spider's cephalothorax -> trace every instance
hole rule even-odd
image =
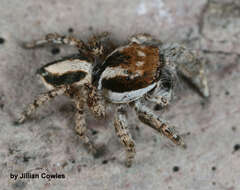
[[[140,121],[151,127],[168,138],[177,145],[185,146],[182,139],[170,124],[154,113],[151,109],[143,104],[147,101],[153,102],[162,106],[166,106],[170,101],[178,73],[189,79],[199,90],[207,98],[209,94],[206,77],[202,64],[193,52],[177,44],[168,44],[164,45],[159,41],[146,34],[138,34],[133,36],[128,44],[111,50],[113,51],[105,55],[105,49],[101,44],[102,40],[106,33],[90,39],[87,45],[80,40],[70,37],[61,36],[57,34],[53,34],[47,35],[45,39],[36,41],[27,45],[27,47],[34,47],[46,43],[55,43],[73,45],[79,49],[79,54],[56,61],[48,64],[39,69],[38,72],[46,86],[50,88],[50,91],[41,95],[31,104],[27,108],[18,120],[18,123],[22,123],[37,107],[54,97],[61,94],[65,94],[74,100],[77,108],[76,119],[76,130],[83,142],[87,144],[92,152],[97,152],[86,134],[86,126],[84,110],[85,103],[96,116],[101,117],[105,115],[105,107],[104,100],[109,102],[118,106],[114,124],[116,132],[121,142],[126,147],[127,156],[126,165],[130,167],[135,155],[135,144],[128,129],[127,122],[127,105],[133,107],[137,114]]]

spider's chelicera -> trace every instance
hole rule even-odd
[[[180,74],[186,78],[197,87],[204,97],[209,97],[208,87],[203,65],[194,52],[178,44],[163,44],[158,40],[147,34],[138,34],[131,37],[128,44],[117,48],[112,45],[110,49],[106,44],[108,33],[105,32],[97,36],[91,37],[86,44],[82,41],[72,37],[63,36],[56,34],[48,34],[44,39],[25,44],[27,48],[31,48],[48,43],[57,44],[65,44],[78,47],[79,53],[45,65],[37,71],[43,82],[49,91],[37,97],[32,104],[30,104],[17,120],[17,123],[22,123],[40,106],[56,96],[64,94],[72,98],[77,108],[76,117],[76,124],[75,128],[77,133],[85,144],[87,145],[91,152],[96,153],[96,149],[87,134],[87,129],[85,119],[84,106],[87,104],[92,113],[97,117],[101,118],[105,116],[105,108],[106,102],[117,105],[114,124],[117,135],[124,146],[127,154],[126,165],[130,167],[135,155],[135,144],[128,129],[126,116],[127,112],[126,110],[127,106],[133,107],[140,121],[151,127],[170,139],[174,144],[184,146],[182,138],[175,132],[174,127],[164,120],[145,105],[145,102],[150,101],[163,107],[167,105],[171,99],[173,90],[176,82],[176,75]]]

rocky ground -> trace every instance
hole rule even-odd
[[[2,190],[13,189],[21,190],[34,189],[71,189],[92,190],[113,189],[120,190],[124,189],[145,190],[236,190],[240,189],[240,73],[240,1],[234,0],[150,0],[146,1],[142,0],[103,0],[83,1],[45,0],[40,1],[28,0],[0,0],[0,15],[0,184]],[[55,60],[77,51],[72,48],[52,46],[30,50],[23,49],[21,43],[42,37],[45,33],[56,32],[63,34],[70,34],[85,40],[92,34],[104,31],[112,32],[111,38],[120,44],[124,44],[130,35],[143,32],[151,34],[165,42],[171,41],[185,44],[189,48],[195,48],[205,59],[208,72],[209,86],[211,93],[209,100],[205,100],[190,88],[181,87],[173,102],[163,113],[158,111],[162,116],[178,127],[178,132],[191,134],[184,138],[188,148],[184,150],[174,146],[166,138],[162,137],[150,128],[138,122],[135,115],[130,111],[129,123],[137,146],[136,163],[129,169],[124,166],[125,153],[114,132],[112,117],[110,113],[105,121],[97,121],[88,113],[88,124],[95,142],[101,149],[101,153],[98,158],[93,158],[84,148],[74,130],[74,107],[67,97],[59,97],[39,110],[29,121],[22,125],[18,126],[13,125],[13,121],[25,106],[33,100],[36,95],[45,91],[43,86],[35,75],[36,69],[48,62]],[[15,180],[10,178],[10,174],[20,174],[24,172],[53,174],[57,173],[66,175],[64,179],[19,179]]]

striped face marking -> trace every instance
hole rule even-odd
[[[86,61],[79,58],[75,58],[71,59],[65,59],[58,61],[53,62],[46,65],[39,69],[37,72],[41,77],[45,85],[49,88],[53,88],[57,86],[64,85],[81,85],[85,83],[90,83],[91,81],[92,64]]]
[[[121,98],[125,100],[129,99],[130,101],[131,97],[125,98],[127,93],[131,92],[131,94],[134,94],[135,99],[142,96],[145,93],[153,88],[154,88],[156,82],[158,81],[161,74],[161,69],[164,65],[164,61],[163,57],[159,55],[159,51],[157,47],[148,46],[135,43],[133,43],[126,46],[117,49],[108,56],[102,66],[102,71],[99,77],[98,89],[103,89],[108,92],[106,93],[109,98],[113,101],[115,101],[113,96],[118,97],[116,101],[119,102]],[[136,91],[137,93],[133,93]]]

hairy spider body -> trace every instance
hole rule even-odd
[[[50,34],[41,40],[26,44],[27,49],[47,43],[65,44],[74,46],[78,48],[79,54],[64,58],[45,65],[37,71],[44,83],[51,90],[41,95],[34,100],[21,115],[16,123],[21,123],[35,111],[39,106],[58,95],[64,94],[72,98],[77,108],[76,119],[76,131],[85,144],[88,145],[90,151],[96,153],[94,146],[87,134],[87,128],[85,120],[84,107],[86,103],[94,115],[101,118],[105,116],[105,101],[117,105],[117,111],[114,122],[115,130],[121,142],[125,147],[127,155],[126,165],[130,167],[136,153],[134,140],[132,138],[127,125],[127,105],[133,107],[140,121],[151,127],[168,138],[177,145],[184,146],[183,140],[169,123],[154,113],[151,109],[143,104],[147,101],[153,102],[162,106],[166,106],[171,99],[177,73],[179,73],[190,80],[206,98],[209,95],[205,73],[202,64],[193,52],[181,46],[174,44],[168,44],[164,45],[159,41],[146,34],[137,34],[132,37],[127,45],[112,49],[111,53],[105,54],[105,49],[101,43],[108,33],[103,33],[98,36],[94,36],[89,40],[87,45],[82,41],[71,37],[61,36],[57,34]]]

